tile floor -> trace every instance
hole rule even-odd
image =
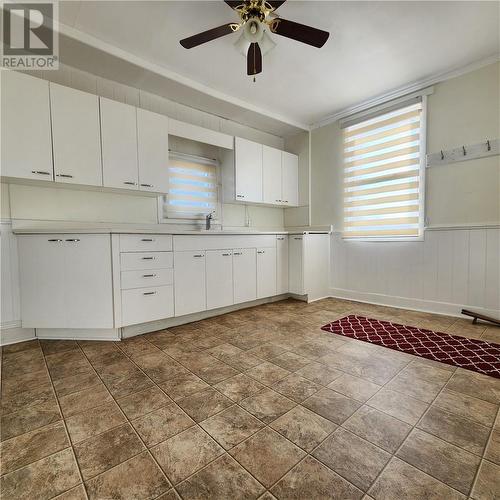
[[[500,342],[500,329],[453,318],[330,299],[308,304],[290,300],[264,305],[118,342],[31,341],[2,348],[1,489],[4,499],[170,499],[327,499],[500,499],[500,380],[322,332],[320,325],[353,313]]]

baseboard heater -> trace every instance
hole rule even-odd
[[[472,317],[473,319],[472,324],[476,324],[478,319],[495,324],[495,325],[500,326],[500,320],[491,317],[478,313],[464,309],[462,309],[461,314]]]

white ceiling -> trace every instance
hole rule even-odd
[[[174,81],[183,79],[188,88],[197,87],[197,101],[206,93],[216,97],[219,104],[224,97],[244,108],[247,104],[254,111],[263,110],[283,122],[300,126],[311,124],[339,111],[390,91],[475,62],[499,53],[499,1],[390,1],[386,2],[330,1],[287,1],[278,11],[282,17],[328,30],[332,35],[321,50],[275,35],[276,48],[264,57],[263,72],[254,83],[246,74],[246,59],[237,52],[233,44],[239,34],[233,34],[189,50],[181,48],[179,40],[203,30],[236,20],[236,14],[221,1],[64,1],[60,2],[60,21],[68,26],[166,70]]]

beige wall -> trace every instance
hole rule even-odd
[[[433,94],[428,97],[427,144],[428,153],[438,152],[442,149],[451,149],[466,144],[472,144],[500,137],[500,125],[499,80],[500,64],[496,63],[466,74],[435,85]],[[500,156],[430,168],[426,172],[426,214],[429,226],[500,224]],[[335,230],[342,230],[342,134],[338,122],[312,131],[311,206],[312,224],[333,224]]]

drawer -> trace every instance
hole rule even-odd
[[[141,287],[173,285],[173,269],[155,269],[151,270],[143,270],[121,271],[121,289],[141,288]]]
[[[122,325],[124,326],[149,322],[174,316],[174,307],[173,286],[161,286],[159,287],[154,287],[131,289],[122,291]]]
[[[120,234],[120,252],[133,252],[156,251],[172,251],[172,235],[149,235],[143,234],[139,235],[131,234]]]
[[[121,271],[137,270],[173,268],[173,252],[132,252],[130,253],[120,253]]]

